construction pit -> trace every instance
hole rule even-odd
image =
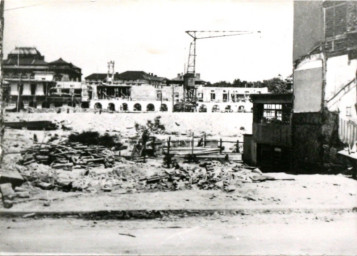
[[[246,165],[241,161],[243,134],[250,131],[251,121],[239,115],[234,122],[231,113],[221,115],[194,113],[140,114],[115,115],[108,113],[65,113],[61,114],[45,113],[45,117],[39,114],[26,115],[26,121],[44,120],[52,120],[58,125],[58,129],[49,131],[6,128],[5,133],[3,165],[0,179],[2,196],[1,214],[18,213],[29,217],[33,213],[72,214],[76,212],[98,212],[102,212],[133,211],[213,211],[235,212],[240,209],[250,209],[258,211],[308,211],[317,206],[328,209],[347,209],[351,211],[355,207],[356,189],[356,182],[343,175],[295,175],[284,173],[263,173],[257,168]],[[20,121],[25,118],[18,113],[11,113],[6,116],[7,121]],[[222,127],[211,120],[230,125]]]

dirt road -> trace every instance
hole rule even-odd
[[[173,219],[118,221],[101,221],[70,219],[0,219],[0,227],[1,249],[2,253],[55,253],[91,253],[142,254],[177,255],[202,255],[265,254],[306,254],[349,255],[357,253],[357,245],[356,241],[357,233],[356,213],[291,214],[268,214],[229,216],[194,217]]]

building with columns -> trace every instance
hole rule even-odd
[[[51,89],[56,87],[57,82],[68,82],[77,83],[81,81],[81,69],[70,63],[65,61],[61,58],[52,62],[46,62],[44,56],[34,47],[17,47],[11,51],[3,62],[3,75],[5,96],[5,100],[8,106],[11,108],[21,109],[29,107],[37,108],[41,107],[46,108],[53,105],[53,98],[51,94]],[[68,103],[72,104],[73,100],[77,100],[79,104],[82,99],[69,95],[64,96],[60,98],[56,97],[58,102]]]

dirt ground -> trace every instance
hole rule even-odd
[[[185,134],[193,132],[197,135],[203,132],[209,135],[222,136],[238,136],[244,133],[252,133],[252,113],[170,113],[166,112],[154,113],[102,113],[102,114],[90,112],[78,113],[65,113],[63,112],[59,114],[55,113],[7,113],[5,116],[5,121],[13,121],[24,120],[29,121],[40,120],[67,121],[75,131],[79,131],[91,129],[101,132],[110,131],[119,131],[123,133],[129,134],[134,132],[134,126],[135,122],[145,124],[147,120],[153,120],[156,116],[161,116],[161,120],[167,131]]]
[[[174,218],[156,220],[133,220],[123,221],[109,220],[103,221],[66,218],[62,219],[0,219],[0,226],[1,248],[2,254],[12,253],[35,253],[90,254],[96,253],[104,254],[137,255],[141,254],[150,255],[356,255],[357,251],[356,234],[357,236],[356,213],[308,214],[278,214],[249,214],[234,216],[222,216]]]

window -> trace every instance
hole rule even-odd
[[[325,13],[325,36],[326,38],[341,35],[346,32],[346,27],[347,23],[346,21],[347,13],[346,4],[344,3],[338,3],[337,5],[326,8]]]
[[[227,102],[228,100],[228,95],[229,94],[225,93],[223,95],[223,102]]]
[[[162,100],[162,91],[161,90],[157,90],[157,100]]]
[[[36,84],[31,84],[31,95],[35,95],[36,93]]]
[[[263,117],[269,120],[275,119],[278,120],[282,121],[282,105],[280,104],[264,104]]]
[[[214,100],[215,100],[215,93],[211,92],[211,101]]]
[[[346,107],[346,116],[350,117],[351,115],[352,117],[351,108],[351,107]]]

